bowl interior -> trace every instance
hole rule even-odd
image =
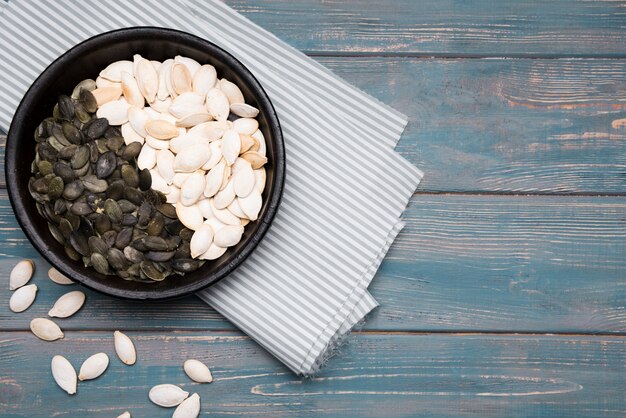
[[[217,46],[200,38],[179,31],[157,28],[130,28],[99,35],[74,47],[49,66],[32,85],[17,110],[8,135],[6,151],[6,174],[10,197],[18,220],[30,240],[48,261],[70,277],[93,289],[115,296],[134,299],[163,299],[187,295],[218,281],[237,267],[251,252],[268,229],[280,201],[284,172],[284,152],[280,128],[276,114],[266,94],[256,79],[241,63]],[[190,57],[203,64],[211,64],[216,68],[219,78],[225,77],[240,86],[247,102],[261,110],[257,119],[266,141],[268,162],[266,166],[267,180],[263,196],[264,203],[257,221],[249,224],[240,243],[228,249],[224,256],[214,261],[207,261],[203,267],[184,276],[173,275],[161,282],[149,284],[127,281],[115,276],[104,276],[78,262],[73,261],[66,256],[63,247],[55,241],[48,230],[47,221],[40,216],[28,191],[28,180],[31,175],[30,164],[34,157],[35,143],[33,136],[36,127],[44,118],[49,117],[60,94],[69,94],[78,82],[87,78],[95,79],[100,71],[110,63],[119,60],[131,60],[135,53],[149,59],[161,61],[179,55]]]

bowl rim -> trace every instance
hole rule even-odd
[[[284,141],[282,130],[276,111],[267,93],[251,71],[230,53],[214,43],[198,36],[180,30],[151,26],[138,26],[119,29],[101,33],[84,40],[64,52],[47,66],[32,83],[22,98],[15,112],[7,135],[5,151],[5,165],[4,169],[9,200],[19,225],[32,245],[51,265],[75,281],[88,288],[107,295],[127,300],[165,300],[187,296],[215,284],[235,270],[254,250],[266,234],[274,219],[282,199],[286,170],[286,161]],[[75,270],[69,263],[67,257],[61,257],[54,252],[48,250],[48,246],[34,226],[30,223],[25,206],[18,193],[20,186],[16,176],[10,174],[19,163],[15,157],[16,149],[19,143],[19,137],[24,137],[24,133],[20,131],[20,126],[28,113],[28,109],[34,105],[34,96],[37,88],[41,86],[47,74],[57,67],[65,65],[78,57],[92,44],[103,42],[107,43],[126,42],[134,35],[145,36],[150,34],[173,35],[182,44],[188,41],[205,44],[210,54],[218,55],[225,65],[234,70],[254,92],[256,101],[266,114],[269,129],[272,133],[276,156],[272,160],[274,175],[274,188],[268,198],[266,211],[262,219],[257,220],[258,224],[247,244],[243,247],[222,267],[210,275],[179,287],[154,291],[122,289],[109,286]]]

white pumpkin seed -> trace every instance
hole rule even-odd
[[[78,379],[82,381],[94,379],[102,375],[107,368],[109,364],[109,358],[107,354],[102,352],[93,355],[86,359],[81,366],[79,372]]]
[[[265,187],[266,179],[266,172],[264,168],[262,168],[254,170],[255,174],[255,188],[261,193],[263,193]]]
[[[132,106],[139,108],[143,108],[145,104],[145,98],[140,90],[136,80],[133,75],[129,73],[124,71],[122,74],[122,83],[121,81],[122,92],[127,102]]]
[[[246,218],[246,214],[244,213],[239,205],[239,203],[238,199],[233,199],[233,201],[228,205],[227,209],[236,216],[240,218]]]
[[[214,206],[218,209],[224,209],[235,199],[236,195],[234,187],[234,182],[232,177],[227,183],[226,187],[216,193],[213,200]]]
[[[170,72],[171,74],[171,67],[175,61],[172,59],[166,59],[161,65],[158,70],[159,84],[158,88],[157,97],[160,100],[165,100],[170,94],[168,87],[169,83],[171,86]]]
[[[206,107],[208,112],[215,120],[220,121],[225,121],[228,117],[230,111],[230,107],[229,102],[227,97],[219,88],[213,88],[208,91],[206,101]]]
[[[77,378],[76,371],[68,360],[64,357],[60,355],[55,355],[51,361],[51,369],[53,377],[59,387],[71,395],[75,394],[77,389]]]
[[[162,62],[154,60],[150,60],[151,63],[156,71],[158,72],[158,71],[160,67],[161,63]]]
[[[41,339],[45,341],[54,341],[60,339],[64,337],[63,333],[57,324],[50,320],[46,318],[34,318],[30,323],[30,328],[34,335]]]
[[[219,189],[220,191],[224,189],[227,185],[231,178],[232,170],[231,166],[227,164],[224,169],[224,174],[222,184]]]
[[[178,136],[178,130],[175,125],[165,120],[160,119],[158,120],[151,120],[145,124],[145,129],[148,135],[152,136],[155,138],[163,140],[167,140],[172,138]]]
[[[261,193],[257,189],[253,189],[253,190],[247,197],[239,198],[239,204],[242,210],[252,222],[258,219],[258,215],[262,206],[262,200]]]
[[[251,136],[246,134],[240,134],[240,139],[241,145],[240,150],[240,154],[244,153],[250,150],[258,144],[258,141]]]
[[[211,199],[211,208],[214,216],[221,222],[227,225],[241,225],[241,221],[238,217],[234,215],[227,209],[220,209],[216,208],[214,203],[214,199]],[[215,231],[216,233],[219,231]]]
[[[101,87],[97,88],[91,92],[95,99],[98,107],[100,107],[105,104],[112,101],[118,100],[122,94],[122,89],[121,84],[117,83],[107,87]]]
[[[125,412],[118,416],[117,418],[131,418],[131,415],[129,411],[125,411]]]
[[[206,198],[200,200],[197,204],[201,212],[203,217],[206,219],[212,217],[213,215],[210,203],[210,199]]]
[[[246,163],[241,163],[241,166],[233,176],[234,191],[238,197],[247,197],[254,188],[256,178],[252,167],[248,161],[240,159],[237,159]]]
[[[172,416],[172,418],[197,418],[200,412],[200,399],[199,394],[195,393],[186,399],[177,407]]]
[[[166,201],[167,203],[176,204],[179,200],[180,193],[180,189],[178,188],[173,185],[170,186],[170,191],[166,196]]]
[[[209,114],[204,111],[196,113],[191,113],[176,121],[176,126],[186,128],[192,127],[197,125],[211,120],[213,118]]]
[[[169,141],[170,149],[173,153],[177,154],[186,148],[196,144],[207,145],[207,139],[189,132],[187,133],[173,138]]]
[[[122,97],[120,99],[108,102],[99,107],[96,113],[98,118],[106,118],[110,125],[117,126],[122,125],[128,121],[128,111],[130,106],[126,100]]]
[[[216,245],[220,247],[230,247],[236,245],[241,240],[244,230],[244,228],[240,225],[229,225],[222,228],[216,232],[213,239]]]
[[[191,113],[201,113],[206,111],[204,104],[205,96],[195,92],[187,92],[181,94],[174,99],[168,111],[172,115],[176,118],[181,118]]]
[[[147,169],[151,169],[156,166],[157,150],[148,145],[144,145],[141,150],[137,158],[137,166],[140,170]]]
[[[117,87],[121,89],[121,84],[122,83],[118,82],[111,81],[102,77],[98,76],[96,79],[96,85],[97,89],[111,87]],[[120,94],[121,94],[121,90],[120,89]]]
[[[217,81],[217,73],[215,68],[211,65],[202,65],[196,72],[193,77],[192,81],[192,85],[193,91],[202,94],[204,97],[210,89],[214,87]]]
[[[212,142],[221,139],[226,131],[231,127],[232,122],[228,121],[209,121],[195,126],[188,130],[190,134],[196,134],[202,137],[207,138],[209,142]]]
[[[234,121],[233,124],[234,129],[238,132],[245,135],[250,135],[258,130],[259,124],[257,120],[252,118],[239,118]]]
[[[158,151],[161,150],[169,150],[169,141],[155,138],[150,135],[147,135],[145,139],[145,143],[147,144]]]
[[[211,216],[207,218],[204,222],[205,225],[209,225],[213,229],[214,233],[226,226],[226,225],[215,217],[211,211]],[[209,202],[210,204],[210,198],[209,200],[208,198]]]
[[[177,153],[174,163],[174,170],[177,172],[194,172],[203,166],[210,158],[210,149],[208,145],[204,144],[195,144],[181,150],[181,151]]]
[[[173,153],[167,149],[164,149],[157,152],[156,166],[159,173],[169,186],[171,185],[176,174],[174,170],[174,161],[175,157]]]
[[[159,80],[158,73],[150,61],[147,60],[139,55],[134,55],[135,68],[135,72],[134,74],[139,88],[144,97],[149,103],[155,101],[159,86]]]
[[[241,158],[247,161],[251,164],[251,168],[255,170],[260,168],[267,163],[267,158],[263,156],[262,156],[257,152],[251,151],[249,151],[241,155]]]
[[[13,268],[10,274],[9,285],[9,290],[15,290],[29,282],[33,275],[35,266],[32,260],[28,259],[25,259],[18,262]]]
[[[211,154],[209,159],[201,168],[206,171],[210,170],[218,164],[222,158],[222,140],[216,140],[218,141],[211,142],[209,146]]]
[[[222,146],[222,154],[228,165],[232,165],[238,157],[241,147],[241,142],[240,137],[238,132],[234,130],[229,130],[223,135]]]
[[[188,228],[195,231],[201,227],[203,223],[203,218],[202,213],[198,205],[186,206],[179,204],[176,207],[176,212],[177,216],[183,225]]]
[[[213,197],[219,190],[222,184],[225,173],[226,164],[225,161],[221,161],[213,168],[207,173],[206,178],[206,186],[203,194],[207,197]]]
[[[180,189],[180,202],[185,206],[190,206],[196,203],[202,195],[205,188],[205,179],[204,172],[200,170],[193,173],[185,180]]]
[[[241,219],[241,225],[245,227],[245,226],[251,222],[249,219],[245,218]]]
[[[124,139],[125,144],[128,145],[134,142],[138,142],[141,144],[145,143],[144,137],[140,135],[134,130],[129,122],[121,125],[121,132]],[[131,108],[129,112],[133,109]]]
[[[259,143],[259,149],[257,150],[258,154],[262,156],[266,156],[266,144],[265,139],[263,133],[259,130],[255,131],[251,136],[256,139]]]
[[[157,405],[164,407],[173,407],[178,405],[188,397],[189,393],[177,386],[172,384],[160,384],[151,388],[149,392],[149,399]]]
[[[71,316],[77,312],[81,308],[84,303],[86,295],[81,291],[73,291],[65,294],[60,297],[55,303],[52,308],[47,314],[51,317],[66,318]]]
[[[119,331],[114,331],[114,342],[115,350],[119,358],[123,363],[127,365],[131,365],[135,364],[136,360],[136,352],[135,347],[131,339],[126,335]]]
[[[236,115],[243,118],[254,118],[259,115],[259,110],[254,107],[244,103],[234,103],[230,105],[230,111]]]
[[[151,188],[162,193],[167,195],[170,191],[170,187],[167,182],[160,174],[157,169],[153,168],[154,169],[150,169],[151,179],[152,180],[151,184]]]
[[[55,268],[51,267],[48,271],[48,277],[54,282],[61,285],[69,285],[74,284],[74,282],[66,276],[64,275]]]
[[[218,86],[219,88],[226,96],[228,98],[229,104],[241,103],[245,103],[244,97],[241,91],[237,85],[224,78],[219,81]]]
[[[178,62],[174,62],[171,69],[171,74],[170,76],[172,85],[174,92],[178,95],[183,93],[192,91],[191,85],[192,77],[187,66]]]
[[[198,258],[202,260],[214,260],[220,257],[226,252],[227,248],[218,246],[213,243],[209,248],[207,252],[206,252],[200,256]]]
[[[212,375],[208,367],[203,363],[197,360],[193,359],[189,359],[184,362],[183,368],[188,377],[196,382],[201,383],[211,383],[213,380]]]
[[[180,188],[184,182],[192,173],[184,173],[180,172],[182,173],[176,173],[174,176],[173,181],[173,185],[176,187]]]
[[[169,97],[163,100],[161,100],[157,97],[154,101],[150,103],[151,108],[158,112],[162,113],[164,112],[168,112],[172,103],[172,99]]]
[[[31,306],[35,299],[38,288],[35,284],[31,284],[19,288],[12,294],[9,303],[10,310],[16,313],[23,312]]]
[[[130,125],[135,132],[143,138],[147,137],[147,133],[145,127],[147,123],[151,120],[151,118],[148,113],[148,108],[143,110],[135,107],[131,107],[128,112],[128,117]]]
[[[195,60],[191,58],[178,55],[179,56],[175,56],[174,60],[176,63],[180,63],[186,66],[192,78],[201,67],[201,64],[199,63]]]
[[[204,224],[196,230],[192,236],[190,243],[190,249],[191,257],[195,258],[206,252],[213,241],[214,232],[210,225]]]
[[[110,81],[117,82],[121,82],[122,78],[122,72],[127,72],[133,75],[133,62],[125,60],[120,60],[122,61],[117,61],[108,65],[105,69],[100,72],[100,77],[104,78]]]

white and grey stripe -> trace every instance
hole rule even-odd
[[[281,208],[271,229],[251,257],[232,275],[198,295],[297,373],[305,375],[315,373],[340,339],[378,304],[366,289],[402,225],[399,219],[423,174],[392,150],[407,122],[406,117],[351,86],[314,61],[286,44],[218,1],[176,0],[164,4],[156,0],[123,3],[112,0],[76,2],[12,0],[0,18],[0,53],[14,59],[0,61],[0,72],[5,82],[0,87],[5,99],[0,105],[0,128],[7,129],[21,97],[38,74],[54,59],[75,44],[96,34],[122,27],[151,25],[175,28],[196,34],[225,48],[250,68],[269,94],[279,115],[287,149],[287,177]],[[47,25],[37,25],[39,17],[45,15]]]

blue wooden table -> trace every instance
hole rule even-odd
[[[135,417],[165,417],[172,413],[149,403],[146,392],[154,383],[177,382],[202,396],[203,416],[320,416],[624,417],[626,413],[626,23],[626,1],[401,0],[393,1],[229,0],[228,4],[357,86],[406,113],[411,120],[397,150],[427,173],[406,214],[407,225],[385,260],[370,290],[382,304],[317,378],[302,381],[195,297],[162,304],[120,302],[89,291],[87,305],[74,317],[60,321],[67,337],[54,343],[42,343],[27,330],[30,318],[45,315],[53,301],[67,289],[46,280],[47,265],[28,243],[15,220],[4,189],[0,191],[0,273],[5,279],[17,259],[32,258],[38,266],[34,281],[40,289],[36,304],[22,315],[8,310],[8,285],[0,286],[0,414],[4,417],[114,417],[129,408]],[[140,358],[132,370],[114,359],[103,377],[81,385],[78,396],[70,397],[56,387],[49,372],[50,355],[63,352],[75,365],[97,350],[113,354],[112,331],[122,329],[135,339]],[[216,381],[209,385],[192,384],[181,374],[182,359],[199,358],[211,366]]]

